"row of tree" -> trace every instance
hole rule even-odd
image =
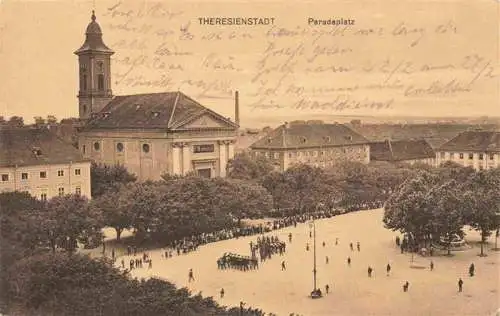
[[[451,244],[455,236],[464,237],[464,226],[468,225],[481,233],[481,255],[483,255],[483,245],[494,230],[498,229],[500,222],[500,168],[474,172],[466,168],[448,165],[449,168],[442,169],[440,173],[434,173],[422,171],[415,177],[407,180],[387,201],[383,220],[387,228],[405,233],[416,247],[426,246],[430,243],[437,244],[444,241],[450,253]]]
[[[234,180],[216,179],[208,179],[192,176],[188,176],[180,178],[168,178],[161,182],[132,183],[121,187],[117,190],[109,191],[93,200],[89,206],[103,215],[103,224],[115,228],[119,240],[121,232],[125,229],[133,228],[137,236],[148,236],[156,240],[171,240],[202,233],[207,233],[226,228],[234,227],[243,218],[258,218],[269,213],[272,207],[272,198],[266,190],[258,184]]]
[[[212,298],[205,298],[200,295],[192,295],[187,289],[177,289],[169,282],[153,278],[146,281],[132,280],[129,275],[113,267],[112,263],[103,259],[94,259],[73,252],[76,240],[83,241],[90,236],[98,236],[104,219],[85,198],[74,195],[53,198],[46,203],[39,201],[25,193],[10,192],[0,194],[1,215],[0,220],[0,311],[13,315],[198,315],[265,315],[262,311],[249,308],[226,308],[217,304]],[[155,186],[141,188],[147,191]]]
[[[267,189],[272,196],[275,210],[282,211],[286,213],[299,213],[315,209],[318,204],[332,207],[336,206],[349,209],[364,203],[381,203],[408,178],[417,174],[419,170],[430,170],[430,166],[418,165],[413,166],[380,162],[367,164],[356,162],[343,162],[325,169],[302,164],[295,165],[283,172],[276,171],[271,161],[263,156],[254,157],[248,153],[240,153],[229,162],[228,174],[230,178],[258,183]],[[435,172],[448,172],[448,167],[444,167]]]

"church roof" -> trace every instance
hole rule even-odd
[[[370,142],[361,135],[344,125],[340,124],[310,124],[306,123],[302,124],[285,124],[275,129],[267,135],[250,146],[253,149],[266,149],[305,148],[326,147],[356,145],[367,144]]]
[[[79,150],[63,140],[46,128],[33,128],[26,127],[22,128],[0,128],[0,167],[28,166],[33,165],[64,164],[86,161],[83,157]]]
[[[87,52],[100,52],[110,54],[115,53],[111,49],[104,44],[102,37],[102,31],[99,25],[96,21],[96,17],[94,11],[92,11],[91,21],[87,27],[86,32],[86,38],[84,44],[74,53],[78,55]]]
[[[375,142],[370,144],[370,159],[376,161],[401,161],[418,159],[435,158],[435,154],[430,144],[426,140],[422,139],[420,140],[404,140],[392,141],[388,140],[381,142]]]
[[[495,152],[500,152],[500,132],[492,131],[466,131],[459,134],[455,137],[444,144],[438,149],[441,151],[452,151]]]
[[[165,92],[161,93],[139,94],[114,97],[99,113],[93,115],[82,130],[117,128],[130,129],[156,129],[175,130],[182,129],[184,125],[204,115],[207,115],[222,123],[222,126],[216,128],[221,129],[235,130],[239,127],[229,119],[218,114],[197,102],[181,92]]]

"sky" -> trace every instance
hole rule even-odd
[[[121,95],[179,90],[225,116],[234,117],[233,91],[240,90],[241,122],[287,116],[303,118],[310,114],[344,115],[419,116],[476,116],[500,114],[500,50],[499,46],[500,2],[492,0],[395,1],[377,0],[351,2],[335,1],[197,1],[140,1],[134,0],[94,1],[25,1],[3,0],[0,5],[0,116],[21,115],[29,122],[35,116],[55,115],[58,119],[78,116],[78,62],[73,52],[83,44],[85,30],[90,20],[91,10],[95,9],[98,22],[103,30],[105,43],[116,52],[112,58],[112,87],[114,95]],[[257,17],[274,23],[265,25],[219,25],[201,24],[199,19],[212,17]],[[320,25],[330,20],[354,20],[352,25]]]

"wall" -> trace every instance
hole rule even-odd
[[[273,150],[263,150],[259,149],[253,150],[254,153],[262,155],[266,155],[279,166],[282,171],[287,169],[292,165],[301,163],[319,167],[327,167],[343,161],[356,161],[364,163],[369,163],[369,145],[352,145],[352,146],[320,147],[296,150],[296,149],[281,150],[283,149]]]
[[[194,170],[195,164],[208,164],[213,165],[212,176],[225,176],[225,168],[227,161],[234,156],[234,148],[231,153],[230,147],[234,147],[235,132],[208,131],[202,132],[189,131],[176,133],[170,133],[154,131],[122,131],[100,131],[84,132],[79,135],[79,147],[85,157],[100,163],[110,165],[121,164],[125,166],[129,172],[136,174],[140,181],[149,180],[160,180],[163,173],[176,174],[184,174]],[[214,151],[209,153],[194,153],[193,145],[214,144]],[[118,152],[117,143],[123,143],[123,152]],[[145,152],[143,148],[144,143],[149,145],[149,153]],[[95,150],[94,146],[95,142],[99,143],[99,150]],[[222,140],[230,143],[219,145]],[[222,157],[220,151],[222,147],[224,152]],[[226,161],[220,164],[221,157]]]
[[[438,166],[442,163],[446,161],[452,161],[466,167],[470,166],[476,170],[484,169],[493,168],[500,166],[500,154],[493,152],[436,152],[436,165]],[[472,155],[472,159],[468,158],[471,153]],[[480,159],[481,154],[483,159]],[[460,157],[462,153],[463,158]]]
[[[64,194],[75,193],[77,187],[79,187],[82,195],[90,198],[91,187],[90,176],[90,162],[80,162],[82,163],[66,164],[29,166],[6,168],[0,168],[0,175],[5,174],[9,174],[9,181],[4,181],[0,178],[0,192],[11,191],[27,191],[32,195],[40,199],[42,193],[46,194],[49,199],[59,194],[59,188],[64,188]],[[40,178],[40,172],[46,171],[46,178]],[[28,173],[28,179],[22,180],[22,173]],[[76,175],[74,171],[80,169],[80,175]],[[59,170],[63,170],[63,176],[58,175]]]

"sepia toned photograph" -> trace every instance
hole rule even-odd
[[[0,0],[0,316],[500,316],[500,46],[500,0],[275,0]]]

